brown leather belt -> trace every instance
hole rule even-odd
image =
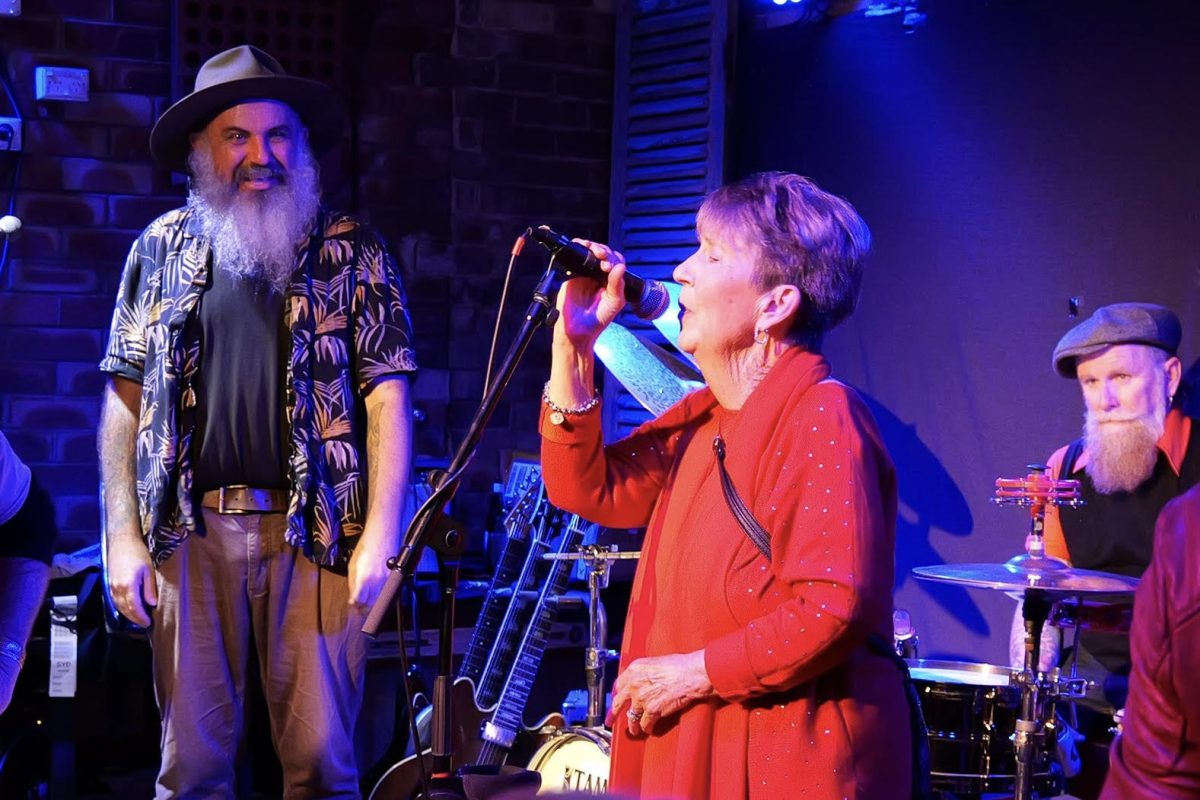
[[[201,504],[206,507],[215,509],[221,514],[249,514],[282,513],[287,511],[289,500],[288,491],[279,489],[272,490],[255,488],[242,485],[233,485],[206,492],[202,495]]]

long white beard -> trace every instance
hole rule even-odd
[[[1151,476],[1157,462],[1159,452],[1157,444],[1163,433],[1167,407],[1164,397],[1150,413],[1133,418],[1118,418],[1093,414],[1089,411],[1085,416],[1084,440],[1089,459],[1086,470],[1097,490],[1103,494],[1134,490]]]
[[[320,200],[319,169],[307,145],[298,148],[296,163],[284,173],[260,167],[241,167],[233,185],[216,174],[211,149],[200,139],[189,157],[192,179],[188,202],[198,217],[202,231],[212,244],[217,267],[238,278],[260,281],[283,293],[296,266],[298,248],[313,225]],[[275,175],[281,181],[266,191],[240,192],[236,187],[242,172]]]

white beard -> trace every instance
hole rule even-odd
[[[1159,451],[1157,444],[1163,433],[1167,409],[1164,397],[1149,414],[1125,419],[1094,415],[1089,411],[1085,416],[1084,441],[1088,456],[1087,472],[1096,488],[1102,494],[1133,491],[1150,477],[1157,462]]]
[[[188,203],[197,215],[202,232],[212,244],[216,266],[234,277],[265,283],[281,293],[286,289],[296,265],[298,249],[315,221],[320,195],[318,167],[306,143],[298,149],[296,163],[285,172],[263,167],[240,167],[233,186],[217,175],[209,146],[202,139],[197,141],[189,158],[192,177]],[[236,186],[242,176],[271,173],[281,180],[278,184],[262,192],[239,192]]]

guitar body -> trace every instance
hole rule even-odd
[[[460,678],[453,684],[451,692],[453,713],[454,745],[452,767],[456,769],[465,765],[477,764],[485,744],[479,733],[483,724],[491,718],[495,708],[480,710],[474,702],[475,687],[470,679]],[[422,787],[420,763],[416,754],[405,758],[388,769],[371,790],[367,800],[408,800],[417,796]],[[550,714],[533,728],[524,728],[520,731],[509,753],[509,760],[520,765],[526,764],[541,744],[543,737],[542,730],[548,728],[560,728],[566,723],[560,714]],[[420,754],[426,772],[433,768],[431,751],[427,749]]]

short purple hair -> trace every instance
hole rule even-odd
[[[787,283],[801,289],[802,304],[788,336],[814,353],[819,351],[824,334],[848,317],[855,309],[862,279],[862,263],[870,247],[871,235],[866,223],[846,200],[821,190],[812,180],[795,174],[764,171],[717,189],[707,196],[697,215],[697,228],[721,233],[739,244],[756,247],[755,277],[762,291]]]

